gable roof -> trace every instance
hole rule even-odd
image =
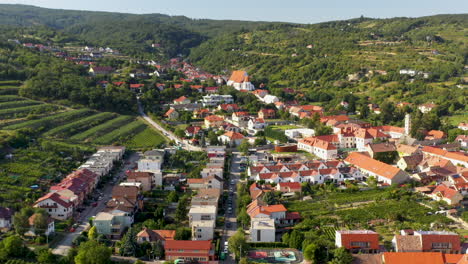
[[[230,131],[229,131],[223,135],[228,137],[232,140],[243,139],[244,137],[241,133]]]
[[[374,173],[377,175],[390,179],[394,178],[398,174],[403,171],[401,169],[371,158],[361,153],[357,152],[351,152],[345,160],[345,161],[356,166],[360,168]]]
[[[416,264],[445,264],[443,254],[439,252],[384,252],[383,257],[385,264],[409,264],[407,263]]]
[[[232,82],[239,83],[248,82],[249,80],[249,79],[248,75],[246,71],[242,71],[238,70],[239,71],[233,71],[230,78],[229,77],[229,81],[234,81]]]
[[[35,205],[45,200],[50,199],[56,203],[61,205],[62,206],[67,208],[72,206],[72,203],[69,202],[63,199],[62,198],[60,195],[54,192],[50,192],[38,199],[35,203]]]
[[[199,241],[191,240],[167,240],[164,247],[167,250],[210,250],[211,248],[211,240],[197,240]]]

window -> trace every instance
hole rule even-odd
[[[351,242],[351,247],[367,248],[371,247],[370,246],[370,243],[368,242],[361,242],[355,241],[357,242]]]
[[[435,249],[448,249],[452,248],[452,247],[451,243],[442,242],[440,243],[432,243],[432,248]]]

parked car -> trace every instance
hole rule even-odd
[[[93,208],[94,207],[97,207],[98,203],[96,202],[92,203]]]

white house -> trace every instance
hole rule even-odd
[[[4,207],[0,207],[0,230],[6,231],[8,230],[12,227],[12,223],[13,211],[12,209]]]
[[[289,138],[293,139],[298,138],[303,138],[312,137],[316,134],[315,133],[314,129],[302,128],[297,128],[295,129],[288,129],[284,131],[285,135]]]
[[[336,146],[329,142],[324,140],[319,139],[315,137],[310,137],[298,141],[298,149],[306,151],[313,154],[322,159],[328,160],[329,159],[333,159],[337,158],[338,154],[338,150]]]
[[[192,205],[190,209],[188,214],[190,223],[194,222],[195,221],[203,221],[216,220],[217,211],[217,207],[213,205]]]
[[[241,134],[236,132],[230,131],[229,131],[224,134],[218,137],[218,140],[224,144],[229,144],[232,146],[239,146],[244,138],[245,137]]]
[[[59,220],[65,220],[73,216],[73,203],[67,200],[63,197],[58,194],[59,193],[50,192],[38,199],[34,205],[35,208],[41,208],[45,209],[48,214],[53,218]]]
[[[196,220],[191,222],[192,236],[192,240],[212,240],[214,236],[214,231],[216,223],[216,220],[206,220],[200,221]]]
[[[208,94],[210,95],[207,95],[203,96],[201,102],[204,107],[210,107],[217,106],[221,104],[230,104],[234,103],[234,100],[232,96],[230,95]]]
[[[250,232],[251,242],[275,242],[275,232],[276,232],[274,219],[266,218],[255,218],[251,220],[251,225]]]
[[[164,150],[158,150],[154,150],[148,151],[144,153],[144,158],[140,159],[138,162],[138,171],[143,172],[148,172],[153,173],[153,182],[154,186],[161,186],[162,184],[162,175],[161,168],[164,161],[164,154],[165,156]]]
[[[273,95],[268,94],[266,95],[262,98],[260,100],[266,104],[273,104],[277,102],[279,102],[279,98],[278,97]]]

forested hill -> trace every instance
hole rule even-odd
[[[290,87],[303,93],[298,96],[305,96],[308,101],[322,101],[317,94],[322,93],[322,98],[335,98],[340,101],[345,93],[372,97],[374,102],[379,103],[383,100],[402,101],[411,100],[415,103],[424,103],[428,100],[447,101],[466,100],[466,89],[456,88],[466,74],[464,67],[467,63],[468,56],[468,14],[461,15],[444,15],[416,18],[372,19],[362,18],[309,25],[286,24],[266,26],[260,29],[225,35],[208,40],[191,51],[190,59],[194,64],[213,72],[222,72],[237,69],[244,69],[249,72],[256,84],[264,83],[276,94],[281,95],[282,88]],[[427,73],[426,79],[422,74],[417,76],[413,82],[409,82],[410,76],[398,73],[403,69],[411,69]],[[335,101],[329,104],[340,103]]]
[[[0,4],[0,24],[4,25],[28,27],[33,26],[44,26],[73,36],[90,44],[106,46],[111,46],[131,55],[141,55],[149,53],[166,55],[170,57],[179,54],[188,54],[190,48],[197,46],[203,41],[216,35],[243,30],[251,30],[269,23],[265,22],[231,21],[200,19],[192,19],[181,16],[171,16],[160,14],[148,14],[142,15],[106,12],[81,11],[50,9],[31,6]],[[162,46],[157,51],[151,48],[151,43],[157,43]]]

